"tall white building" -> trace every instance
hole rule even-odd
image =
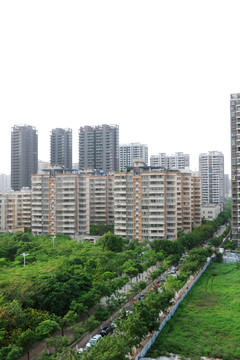
[[[166,155],[166,153],[160,153],[157,155],[151,155],[150,160],[150,166],[159,166],[168,169],[177,169],[179,170],[189,168],[190,164],[190,159],[189,154],[185,154],[182,152],[177,152],[173,155]]]
[[[224,204],[224,156],[222,152],[214,151],[210,151],[207,153],[203,153],[199,155],[199,170],[201,175],[202,187],[202,204],[212,204],[210,203]]]
[[[128,144],[124,144],[120,145],[120,157],[119,155],[120,163],[120,171],[126,170],[127,167],[132,167],[134,163],[134,160],[142,161],[148,164],[148,145],[144,144],[136,143],[130,143]]]

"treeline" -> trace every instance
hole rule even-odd
[[[0,360],[15,360],[25,351],[30,349],[34,341],[46,338],[55,330],[61,329],[64,336],[64,326],[71,326],[77,337],[84,331],[93,330],[126,300],[118,292],[131,278],[136,276],[152,266],[158,264],[160,269],[151,276],[159,277],[171,264],[177,263],[184,251],[193,248],[207,240],[216,230],[222,224],[227,221],[226,213],[221,213],[217,220],[205,223],[190,234],[182,235],[176,241],[162,240],[156,240],[150,244],[126,240],[108,231],[96,244],[77,242],[66,236],[57,235],[54,244],[51,236],[34,236],[29,233],[0,234],[0,348]],[[95,308],[95,314],[86,321],[84,326],[78,321],[87,316],[90,308]],[[107,309],[100,307],[100,301],[103,296],[107,296],[109,300]],[[135,290],[140,289],[147,285],[143,282],[139,282]],[[25,268],[23,264],[23,253],[27,254]]]
[[[201,245],[211,238],[219,227],[224,224],[227,223],[230,218],[231,214],[230,215],[229,209],[220,213],[216,220],[210,221],[204,220],[202,225],[196,228],[194,228],[192,232],[187,234],[180,232],[177,240],[165,240],[167,239],[154,240],[151,244],[151,248],[155,250],[157,254],[160,251],[164,254],[168,255],[168,259],[174,259],[178,260],[184,252],[192,249],[196,247]]]
[[[157,254],[145,244],[140,244],[136,241],[129,241],[110,233],[105,234],[96,245],[89,243],[79,243],[65,236],[56,236],[54,245],[51,236],[34,236],[28,233],[20,233],[0,235],[0,264],[1,268],[0,279],[0,360],[10,360],[17,359],[22,352],[28,350],[34,341],[45,338],[56,329],[62,328],[62,332],[65,325],[72,326],[77,337],[84,331],[91,330],[118,308],[125,299],[117,292],[132,278],[164,258],[162,254]],[[88,315],[89,309],[95,307],[94,317],[89,318],[85,329],[79,321]],[[103,309],[99,304],[102,296],[108,296],[108,309]],[[23,253],[27,254],[25,268],[23,264]],[[147,285],[143,282],[139,282],[138,285],[141,289]]]

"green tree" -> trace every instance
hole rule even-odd
[[[223,254],[217,251],[215,251],[215,261],[219,263],[222,263],[223,261]]]
[[[104,250],[116,252],[120,252],[122,251],[124,246],[123,241],[123,240],[121,237],[114,234],[110,232],[107,232],[101,239],[102,245],[104,249]]]
[[[12,345],[11,349],[7,355],[6,360],[15,360],[19,359],[19,358],[22,354],[23,353],[23,349],[20,347]]]
[[[38,325],[40,322],[51,319],[51,318],[50,314],[46,311],[44,311],[32,308],[26,308],[24,311],[24,312],[26,316],[26,327],[32,329],[30,330],[35,330],[35,329]]]
[[[94,313],[96,320],[100,321],[101,322],[106,321],[109,316],[109,311],[105,308],[100,305],[98,306],[94,309]]]
[[[75,300],[73,300],[70,306],[70,309],[76,313],[77,315],[78,313],[79,318],[83,316],[89,315],[88,314],[88,310],[87,306],[82,303],[78,302]]]
[[[42,322],[41,322],[36,329],[36,334],[40,340],[41,339],[47,337],[48,335],[57,330],[60,330],[60,326],[59,325],[56,321],[50,320],[46,320]]]
[[[146,305],[144,301],[143,301],[134,305],[132,314],[125,315],[121,321],[117,330],[118,333],[124,333],[124,334],[128,340],[128,347],[131,348],[134,346],[138,347],[141,343],[141,341],[145,338],[148,333],[158,328],[159,325],[157,320],[158,314],[158,310],[151,308],[151,309]]]
[[[107,225],[102,222],[100,222],[96,224],[98,225],[90,225],[90,235],[103,235],[108,232],[112,232],[112,234],[114,230],[114,226],[112,225]]]
[[[116,337],[115,333],[113,336],[106,336],[101,339],[101,341],[98,341],[96,345],[92,346],[90,350],[85,352],[81,355],[81,359],[84,360],[126,360],[126,356],[130,351],[131,350],[128,345],[128,340],[125,334],[118,334]]]
[[[18,300],[14,300],[10,302],[8,302],[0,308],[0,318],[1,326],[5,329],[10,333],[11,332],[17,327],[24,327],[26,322],[26,316]]]
[[[129,260],[127,261],[126,261],[122,267],[122,271],[132,279],[132,277],[136,276],[138,273],[138,269],[135,268],[135,264],[134,261],[130,260]]]
[[[165,281],[165,284],[164,285],[167,290],[177,291],[180,290],[183,285],[182,283],[178,278],[173,276],[169,276]]]
[[[9,345],[8,347],[4,347],[0,349],[0,360],[16,360],[21,356],[23,352],[23,348],[18,347],[14,345]]]
[[[64,327],[68,325],[73,325],[79,318],[78,314],[71,310],[69,310],[67,314],[63,317],[60,317],[58,318],[58,322],[60,326],[62,334],[62,338],[64,335]]]
[[[35,341],[36,341],[37,337],[35,333],[31,330],[29,329],[22,333],[18,339],[17,344],[18,346],[24,348],[25,351],[27,351],[28,360],[30,359],[29,351]]]
[[[85,333],[86,330],[83,327],[83,323],[81,322],[77,322],[79,323],[74,323],[73,325],[68,328],[73,331],[75,337],[79,337],[80,336],[84,333]]]
[[[51,337],[45,340],[47,341],[48,347],[53,347],[55,353],[60,352],[61,352],[67,347],[68,343],[67,337],[65,336],[59,336],[59,335],[55,337]]]
[[[92,331],[100,325],[100,321],[96,319],[94,315],[93,315],[90,317],[85,321],[84,328],[91,333]]]

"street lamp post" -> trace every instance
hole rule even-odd
[[[53,242],[53,249],[54,247],[54,241],[56,237],[57,236],[53,236],[52,238]]]
[[[25,260],[26,256],[30,255],[29,254],[23,253],[21,254],[20,255],[24,257],[24,268],[25,266]]]

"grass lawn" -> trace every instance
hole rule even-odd
[[[212,263],[202,276],[179,307],[174,315],[164,328],[146,356],[155,358],[170,352],[193,359],[198,359],[202,356],[224,359],[225,360],[235,360],[240,359],[240,263],[228,264],[222,264]]]

